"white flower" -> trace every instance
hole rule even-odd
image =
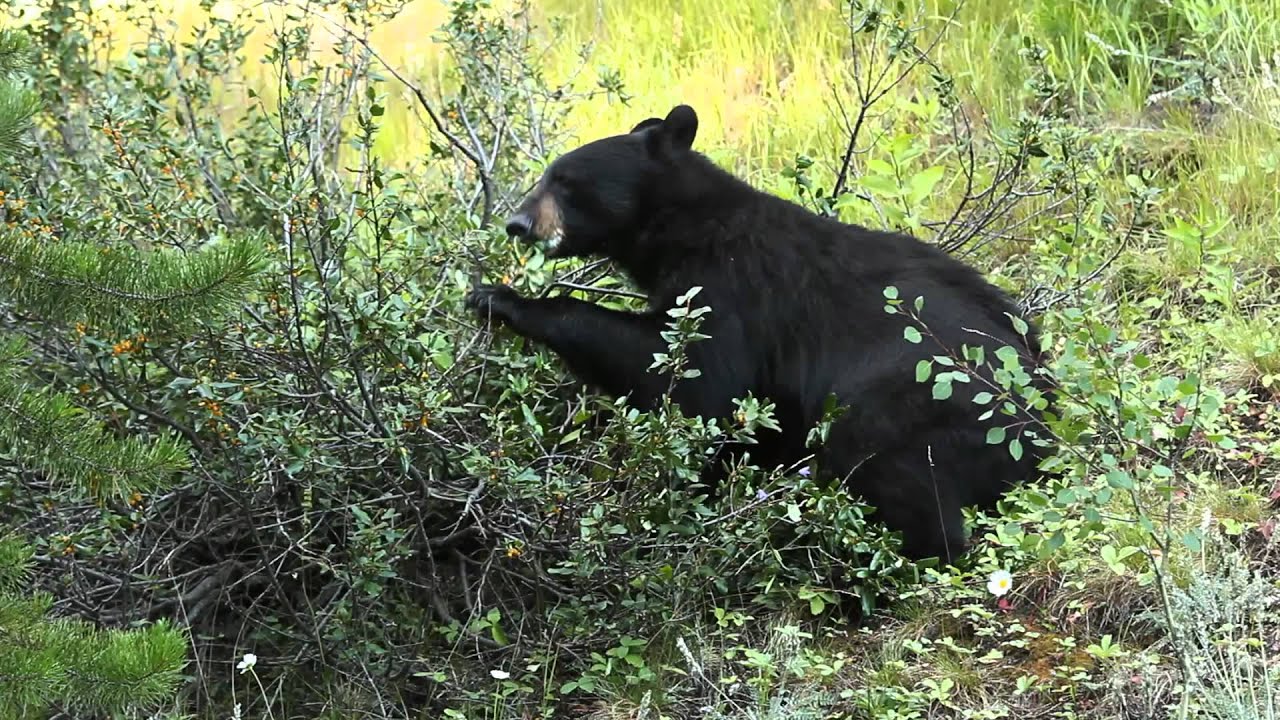
[[[997,597],[1003,596],[1011,589],[1012,583],[1012,577],[1010,573],[1004,570],[997,570],[991,574],[987,586],[988,591]]]
[[[238,664],[237,667],[241,674],[254,667],[257,661],[257,656],[252,653],[246,653]]]
[[[500,670],[491,670],[490,674],[494,679],[501,680],[505,680],[510,678],[510,674],[508,672]]]

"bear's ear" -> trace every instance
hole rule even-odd
[[[663,122],[660,118],[652,117],[642,121],[629,132],[633,134],[654,126],[659,125]]]
[[[692,107],[682,104],[672,109],[663,121],[661,132],[666,138],[671,147],[682,151],[690,149],[695,139],[698,127],[698,118]]]
[[[698,120],[696,114],[692,108],[686,105],[681,105],[672,109],[664,119],[656,124],[646,121],[636,128],[651,128],[645,137],[645,142],[649,152],[655,155],[664,155],[688,151],[691,147],[697,132]]]

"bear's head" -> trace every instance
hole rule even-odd
[[[690,154],[699,123],[693,108],[682,104],[672,109],[664,119],[650,118],[639,123],[628,133],[604,138],[582,146],[556,159],[547,169],[536,186],[506,222],[507,234],[527,241],[545,243],[548,258],[582,257],[609,252],[609,248],[627,244],[640,230],[646,217],[669,189],[681,161]]]

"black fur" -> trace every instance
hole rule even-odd
[[[987,424],[977,420],[984,407],[971,402],[979,383],[957,384],[949,401],[933,400],[930,384],[915,381],[916,361],[941,352],[930,337],[916,345],[903,340],[904,317],[885,313],[884,287],[894,285],[908,306],[918,295],[926,298],[922,317],[939,340],[959,354],[961,345],[984,346],[991,362],[998,347],[1011,344],[1025,356],[1038,355],[1039,340],[1033,328],[1024,342],[1004,313],[1018,314],[1015,304],[974,269],[930,245],[904,235],[843,224],[748,186],[690,148],[698,125],[693,109],[680,105],[665,120],[647,119],[629,133],[593,142],[560,157],[516,214],[515,230],[538,227],[536,213],[558,208],[563,239],[554,256],[608,255],[648,294],[651,310],[640,314],[620,312],[568,297],[530,299],[502,286],[479,286],[467,297],[468,306],[553,349],[581,380],[643,409],[653,408],[670,381],[646,369],[666,346],[660,335],[676,298],[695,285],[703,288],[692,304],[712,306],[701,331],[713,337],[689,346],[689,358],[702,377],[678,384],[672,396],[686,414],[727,418],[734,410],[733,399],[750,394],[775,401],[782,430],[750,448],[754,459],[767,467],[804,458],[806,433],[821,419],[825,400],[831,392],[849,409],[833,428],[817,467],[837,477],[849,475],[849,487],[867,500],[889,528],[903,531],[905,555],[952,560],[966,549],[961,509],[971,504],[989,508],[1008,487],[1031,477],[1042,452],[1027,442],[1022,461],[1014,461],[1005,445],[986,444]],[[1010,423],[998,411],[991,422]]]

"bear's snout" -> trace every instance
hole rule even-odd
[[[508,218],[505,229],[508,237],[525,238],[530,234],[532,223],[531,218],[525,213],[518,213]]]

